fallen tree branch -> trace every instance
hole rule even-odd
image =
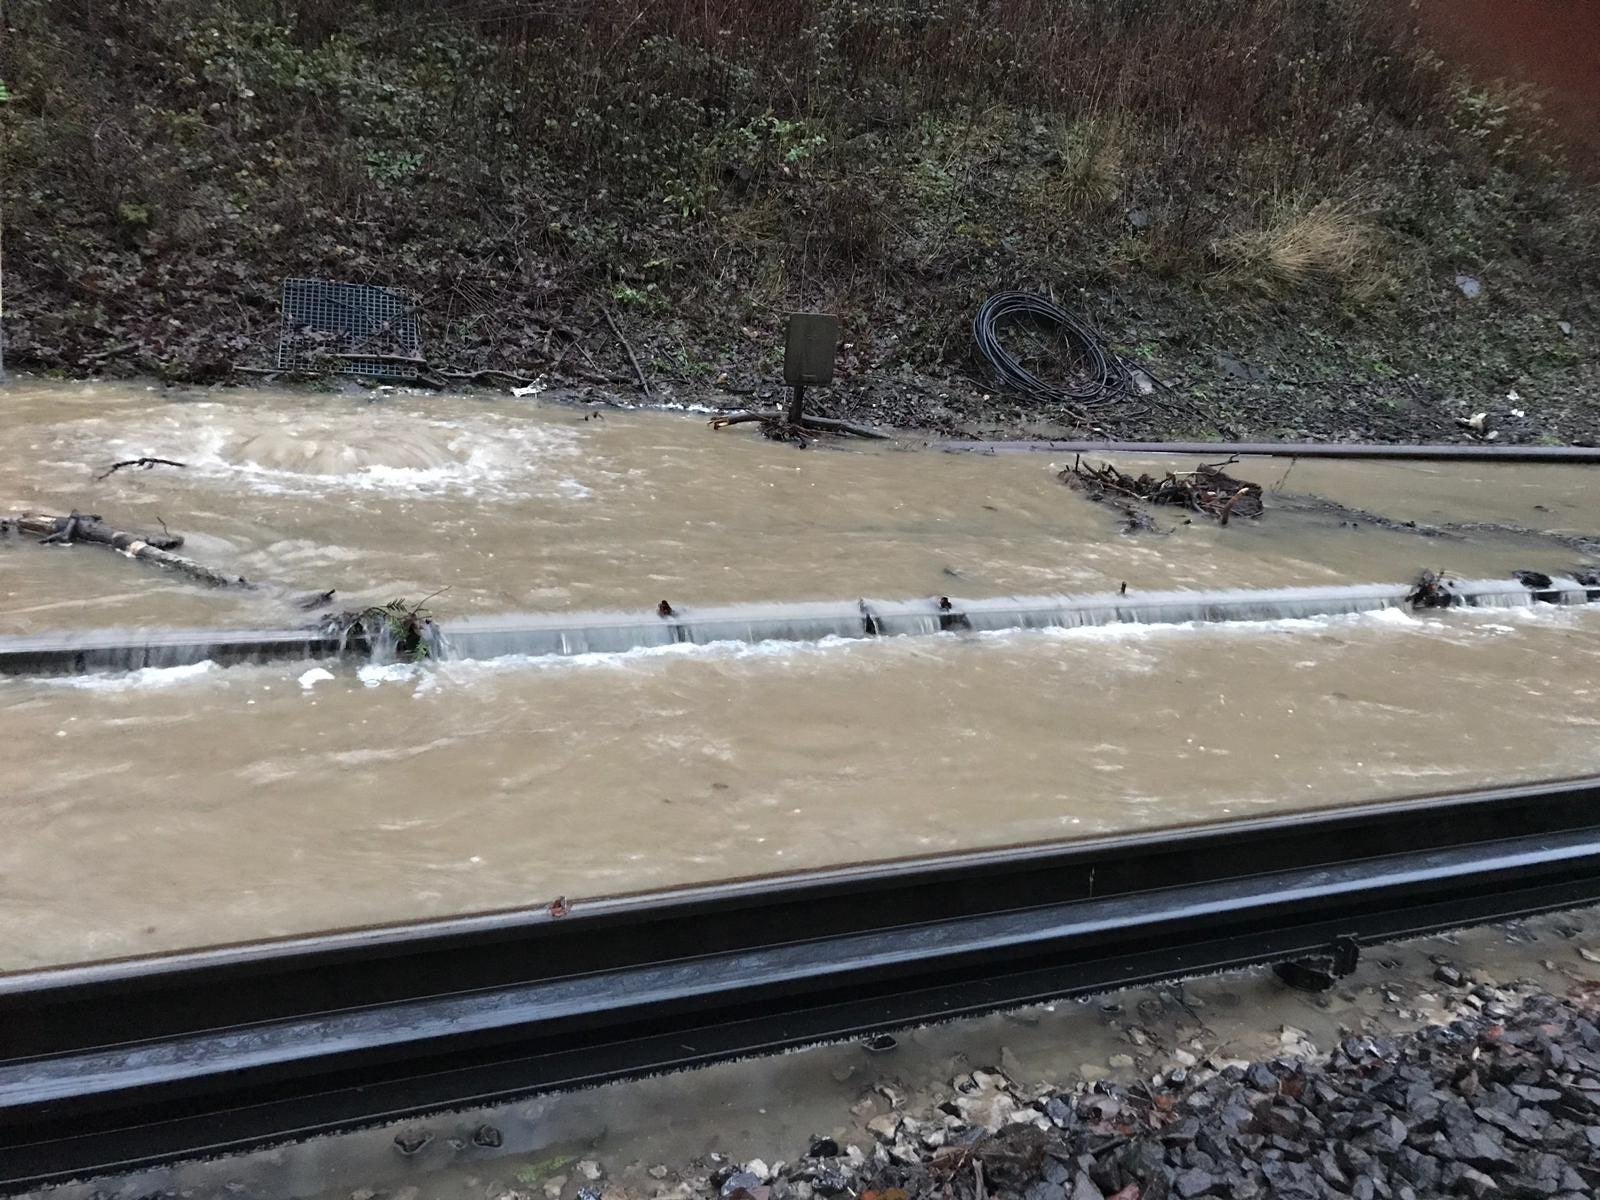
[[[39,545],[62,544],[70,544],[76,535],[80,520],[76,513],[70,516],[56,529],[47,536],[41,538]]]
[[[84,364],[102,361],[122,354],[137,348],[139,343],[135,340],[131,340],[116,344],[101,350],[81,356],[80,362]]]
[[[437,375],[442,379],[474,382],[482,378],[494,377],[506,380],[518,385],[531,385],[537,383],[538,379],[517,374],[509,371],[493,368],[483,368],[469,371],[438,371]]]
[[[199,582],[216,587],[252,587],[243,577],[230,577],[172,551],[183,544],[181,536],[146,535],[115,530],[98,516],[73,513],[65,516],[25,512],[8,523],[22,532],[39,536],[42,544],[67,544],[83,542],[101,545],[130,557],[150,562],[181,573]]]
[[[304,611],[312,611],[331,605],[336,594],[336,589],[329,590],[291,598],[294,606]]]
[[[636,356],[632,345],[621,331],[611,314],[608,306],[601,304],[601,310],[607,323],[623,347],[636,375],[640,388],[647,397],[651,394],[650,386]]]
[[[713,418],[709,423],[713,430],[748,423],[761,423],[765,432],[778,440],[786,440],[799,430],[808,430],[814,432],[840,433],[872,440],[892,440],[889,435],[873,429],[832,418],[803,415],[796,421],[790,421],[785,412],[745,413]]]
[[[117,471],[125,468],[134,467],[146,470],[158,465],[165,465],[180,468],[185,468],[185,463],[158,457],[141,457],[136,459],[120,461],[114,464],[106,471],[95,477],[95,481],[102,481]]]
[[[1250,495],[1249,486],[1243,486],[1238,489],[1223,505],[1218,515],[1220,525],[1226,527],[1236,504]]]
[[[839,419],[807,415],[803,415],[798,423],[803,427],[817,431],[844,433],[867,439],[878,440],[891,440],[889,435],[870,428],[849,423]]]
[[[585,345],[581,340],[575,339],[571,344],[576,345],[584,359],[588,363],[589,367],[598,377],[604,374],[600,369]],[[604,382],[610,382],[607,378]]]

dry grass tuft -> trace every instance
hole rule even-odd
[[[1117,200],[1123,185],[1125,149],[1131,135],[1124,122],[1115,118],[1078,121],[1057,136],[1059,165],[1051,174],[1050,183],[1056,202],[1075,214],[1093,214]]]
[[[1227,281],[1273,295],[1297,290],[1316,280],[1346,283],[1372,276],[1378,247],[1373,226],[1347,202],[1326,200],[1308,206],[1294,203],[1281,205],[1264,228],[1237,234],[1214,243],[1213,255],[1221,264],[1220,275]]]

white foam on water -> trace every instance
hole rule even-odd
[[[1471,636],[1480,628],[1452,631],[1449,620],[1414,616],[1396,607],[1351,614],[1216,622],[1134,623],[932,634],[921,636],[866,638],[827,637],[810,643],[789,641],[682,643],[612,652],[593,652],[568,655],[511,655],[488,659],[448,659],[429,664],[416,693],[419,697],[457,686],[468,686],[486,676],[531,671],[605,670],[630,671],[672,661],[729,662],[764,660],[777,664],[846,654],[935,656],[963,644],[1017,649],[1039,641],[1086,646],[1133,646],[1199,637],[1258,638],[1364,630]],[[1530,619],[1519,614],[1519,622],[1550,622],[1552,618],[1536,611]],[[1123,664],[1135,668],[1151,665],[1143,659]],[[1504,617],[1506,610],[1495,610],[1495,616]]]
[[[466,686],[486,676],[534,671],[601,670],[635,671],[663,660],[685,660],[710,663],[758,660],[797,660],[804,657],[855,652],[889,641],[827,637],[813,642],[769,641],[754,642],[730,641],[703,643],[678,643],[611,652],[590,652],[567,655],[510,655],[487,659],[443,659],[430,664],[416,692],[420,696],[455,686]],[[892,639],[909,642],[921,639]]]
[[[317,683],[335,679],[334,674],[324,668],[318,667],[306,671],[298,677],[297,681],[300,687],[307,691],[312,691]]]
[[[357,678],[367,687],[377,687],[385,683],[412,682],[423,676],[424,669],[421,665],[412,663],[390,663],[381,665],[375,664],[362,665],[357,671]]]
[[[70,688],[83,691],[113,693],[164,688],[186,684],[211,676],[222,669],[215,661],[205,660],[197,663],[170,667],[149,667],[116,674],[90,674],[71,676],[48,676],[27,680],[45,686]]]
[[[699,402],[671,401],[666,400],[647,403],[637,403],[621,400],[617,400],[616,407],[626,410],[651,410],[706,414],[720,414],[725,410]]]
[[[443,448],[430,447],[425,440],[414,448],[414,463],[387,463],[379,461],[352,464],[346,469],[296,469],[271,447],[254,442],[230,444],[218,438],[196,462],[202,471],[244,472],[256,490],[289,494],[338,489],[357,491],[488,496],[560,495],[577,499],[590,494],[580,483],[575,489],[565,475],[554,477],[549,459],[563,460],[576,453],[576,438],[539,426],[509,425],[493,432],[452,430],[446,422],[427,422],[423,431],[436,433]]]
[[[531,418],[517,419],[474,408],[457,420],[426,416],[392,401],[361,407],[332,399],[326,412],[197,402],[116,421],[86,420],[72,424],[73,452],[84,456],[83,468],[108,457],[128,458],[151,453],[150,446],[186,464],[183,478],[228,479],[230,487],[243,484],[262,494],[304,495],[334,491],[471,495],[485,498],[543,496],[582,500],[592,494],[589,486],[573,476],[574,461],[581,457],[581,436],[573,430]]]

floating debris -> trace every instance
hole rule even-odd
[[[1458,604],[1461,598],[1451,587],[1449,580],[1443,574],[1425,569],[1420,575],[1413,589],[1406,597],[1407,603],[1414,608],[1446,608]]]
[[[1232,516],[1259,518],[1264,510],[1262,486],[1228,475],[1223,468],[1239,461],[1234,457],[1220,463],[1203,465],[1192,471],[1167,473],[1158,477],[1145,472],[1135,477],[1107,462],[1095,467],[1086,466],[1080,458],[1057,475],[1062,481],[1097,502],[1127,500],[1182,508],[1214,518],[1225,526]],[[1118,504],[1133,524],[1133,511],[1125,504]]]

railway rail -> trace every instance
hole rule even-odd
[[[455,1109],[1078,994],[1302,956],[1350,939],[1363,944],[1600,901],[1600,778],[1582,778],[1117,837],[859,866],[661,893],[574,901],[439,921],[0,976],[0,1194]]]

